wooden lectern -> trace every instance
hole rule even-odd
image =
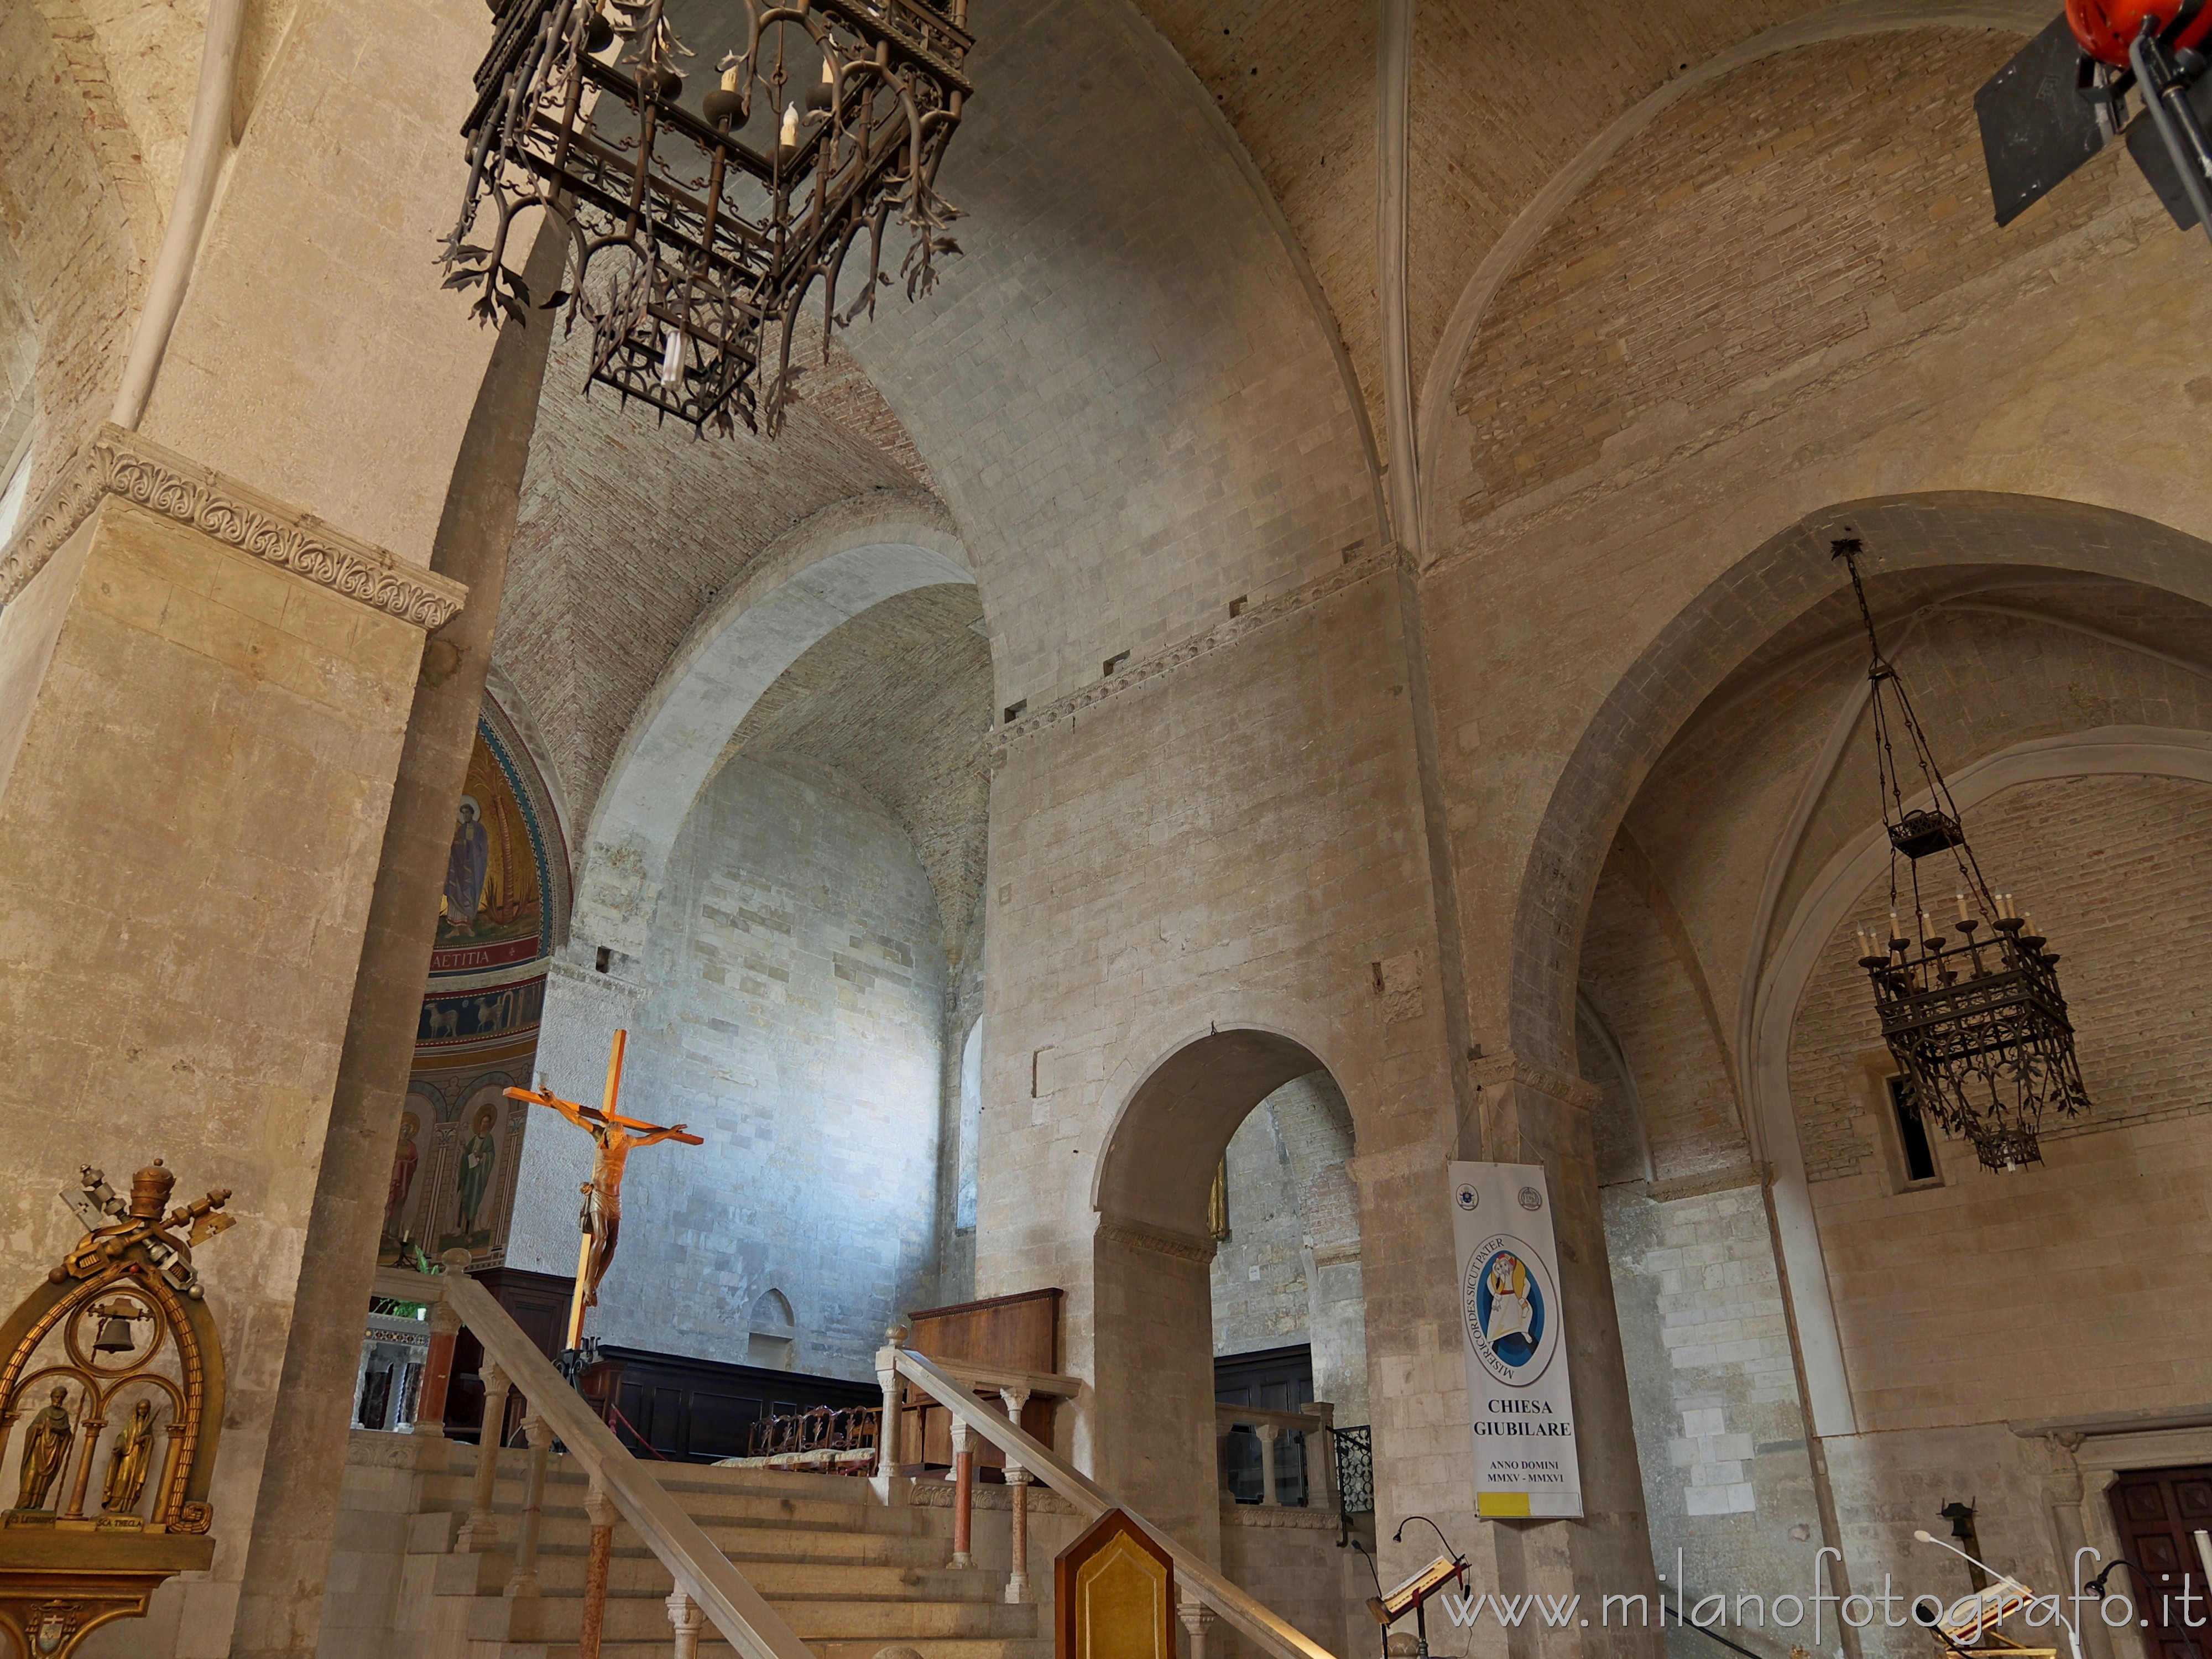
[[[1057,1557],[1054,1565],[1055,1659],[1176,1659],[1176,1595],[1172,1559],[1120,1509],[1110,1510]]]

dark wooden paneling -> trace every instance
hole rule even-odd
[[[704,1462],[747,1454],[751,1426],[768,1415],[792,1415],[822,1405],[838,1409],[880,1404],[879,1384],[603,1346],[599,1364],[585,1375],[585,1393],[602,1404],[611,1394],[621,1419],[612,1424],[623,1443],[645,1455],[644,1447],[670,1461]]]
[[[504,1308],[549,1359],[557,1360],[574,1285],[574,1279],[501,1267],[471,1275]],[[448,1437],[473,1443],[479,1438],[485,1392],[480,1373],[483,1361],[483,1346],[465,1328],[457,1340],[445,1420]],[[510,1395],[507,1440],[512,1444],[522,1408],[520,1396]]]
[[[2188,1626],[2203,1620],[2207,1583],[2192,1536],[2198,1529],[2212,1529],[2212,1468],[2198,1467],[2123,1472],[2109,1493],[2125,1554],[2150,1574],[2150,1584],[2126,1583],[2146,1627],[2140,1633],[2158,1659],[2203,1659],[2202,1638]],[[2194,1603],[2185,1613],[2184,1589]]]

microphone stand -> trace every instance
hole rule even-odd
[[[1447,1556],[1461,1569],[1460,1578],[1464,1589],[1467,1564],[1465,1559],[1449,1543],[1433,1520],[1425,1516],[1407,1516],[1393,1534],[1393,1543],[1401,1543],[1404,1526],[1417,1521],[1428,1524],[1436,1534]],[[1427,1598],[1425,1595],[1415,1601],[1417,1632],[1417,1659],[1431,1659],[1425,1633],[1425,1601]],[[2075,1659],[2081,1659],[2077,1652]]]

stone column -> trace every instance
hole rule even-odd
[[[85,1162],[122,1179],[157,1154],[177,1173],[181,1198],[228,1186],[236,1226],[199,1253],[228,1369],[228,1422],[215,1471],[213,1571],[162,1590],[179,1601],[179,1651],[224,1653],[254,1530],[298,1528],[318,1508],[327,1555],[391,1151],[389,1130],[379,1143],[363,1241],[315,1243],[313,1194],[391,795],[426,635],[455,614],[465,590],[162,446],[110,426],[82,450],[0,558],[0,1027],[7,1034],[0,1107],[11,1131],[0,1158],[0,1214],[25,1261],[56,1262],[82,1231],[53,1194]],[[273,1423],[307,1382],[285,1366],[295,1338],[319,1354],[313,1385],[329,1455],[311,1467]],[[289,1644],[304,1618],[310,1650],[323,1571],[318,1556],[267,1608]],[[359,1267],[342,1295],[319,1277],[341,1258]]]
[[[1188,1638],[1188,1659],[1206,1659],[1207,1636],[1217,1618],[1212,1610],[1186,1591],[1179,1594],[1177,1613]]]
[[[680,1586],[670,1593],[665,1603],[673,1636],[673,1659],[696,1659],[703,1621],[703,1612]]]
[[[1584,1516],[1581,1520],[1484,1522],[1500,1589],[1507,1593],[1579,1591],[1590,1602],[1607,1592],[1656,1591],[1625,1364],[1607,1260],[1589,1118],[1597,1090],[1507,1054],[1472,1065],[1480,1143],[1464,1146],[1462,1156],[1498,1162],[1540,1164],[1546,1167],[1559,1261],[1566,1353],[1571,1365]],[[1540,1638],[1545,1653],[1659,1651],[1657,1632],[1545,1632]],[[1434,1206],[1437,1226],[1447,1231],[1440,1183]]]
[[[430,1337],[418,1408],[412,1433],[434,1437],[445,1437],[444,1420],[453,1356],[461,1324],[458,1316],[442,1302],[432,1305],[429,1310]]]
[[[398,1119],[406,1089],[456,807],[473,745],[516,512],[554,320],[537,313],[527,326],[505,324],[491,356],[451,480],[432,553],[433,570],[468,586],[471,602],[437,629],[419,656],[419,674],[394,705],[406,718],[363,933],[357,943],[327,1133],[322,1139],[296,1299],[301,1308],[350,1309],[367,1306]],[[306,1655],[316,1647],[324,1572],[334,1538],[347,1425],[340,1381],[358,1341],[357,1322],[328,1318],[298,1321],[285,1354],[281,1389],[269,1431],[271,1456],[260,1498],[231,1649],[233,1659],[265,1654]],[[533,292],[550,292],[562,256],[557,237],[544,237],[526,269]]]
[[[1093,1478],[1127,1504],[1218,1566],[1220,1560],[1220,1503],[1213,1401],[1210,1268],[1215,1242],[1132,1220],[1103,1216],[1094,1237],[1095,1351]]]

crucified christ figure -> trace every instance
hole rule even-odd
[[[696,1138],[687,1135],[684,1125],[653,1127],[635,1133],[624,1127],[625,1120],[606,1121],[596,1113],[561,1099],[540,1099],[551,1107],[592,1136],[595,1146],[592,1177],[580,1186],[580,1231],[591,1241],[585,1272],[585,1307],[598,1305],[599,1288],[617,1245],[621,1208],[621,1187],[626,1158],[634,1148],[677,1138],[698,1145]]]
[[[702,1138],[688,1133],[684,1125],[660,1126],[628,1118],[616,1110],[627,1032],[617,1030],[614,1036],[603,1108],[597,1110],[556,1097],[541,1078],[538,1090],[506,1089],[507,1097],[549,1107],[591,1135],[595,1149],[591,1178],[581,1185],[582,1201],[579,1220],[581,1237],[576,1286],[572,1301],[567,1346],[573,1350],[579,1346],[585,1309],[598,1304],[599,1286],[610,1266],[618,1242],[621,1185],[627,1157],[637,1147],[668,1139],[698,1146]]]

